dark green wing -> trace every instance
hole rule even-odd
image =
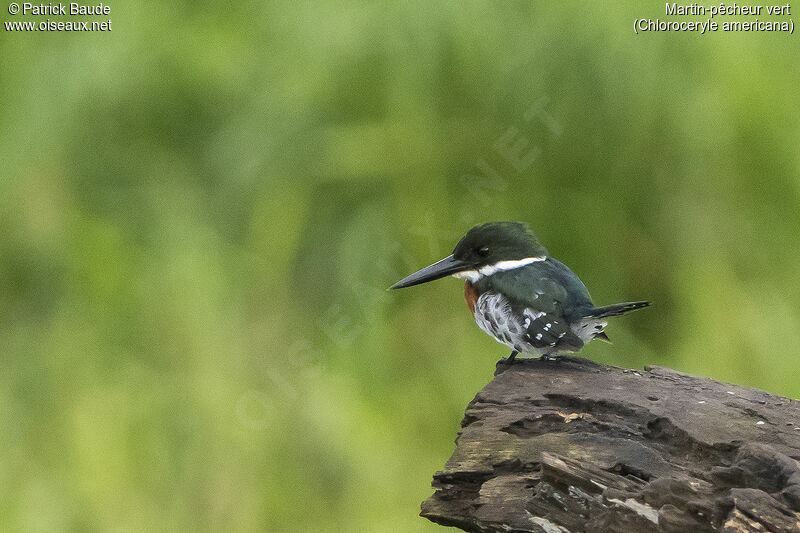
[[[532,263],[524,267],[497,273],[479,282],[483,289],[501,293],[508,299],[515,314],[521,317],[531,344],[538,348],[552,347],[555,351],[560,349],[569,350],[576,350],[583,346],[583,342],[571,331],[570,322],[580,319],[592,305],[590,295],[584,284],[567,266],[551,257],[544,261]]]
[[[532,307],[517,303],[512,303],[512,309],[521,313],[523,327],[525,331],[525,340],[534,347],[546,350],[550,349],[554,352],[565,350],[576,351],[580,349],[584,343],[572,330],[568,322],[558,310],[551,312],[538,311]]]
[[[582,281],[566,265],[555,259],[549,258],[544,261],[535,262],[520,268],[495,273],[479,282],[479,289],[500,292],[510,299],[528,307],[548,313],[558,313],[570,320],[576,320],[583,316],[593,307],[589,293]]]

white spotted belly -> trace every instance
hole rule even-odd
[[[476,302],[474,309],[474,316],[478,327],[497,341],[520,353],[535,355],[541,355],[552,352],[552,349],[539,348],[535,347],[527,341],[525,328],[513,314],[507,300],[500,294],[487,292],[481,295]]]
[[[508,301],[501,293],[485,292],[479,296],[475,302],[473,314],[478,326],[497,341],[520,353],[535,355],[553,354],[566,351],[572,352],[576,351],[602,333],[607,324],[606,320],[594,318],[586,318],[574,323],[567,322],[565,318],[556,313],[548,313],[529,308],[524,308],[520,317],[513,313]]]

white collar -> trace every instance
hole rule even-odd
[[[485,277],[493,275],[497,272],[510,270],[522,267],[535,262],[540,262],[546,260],[546,256],[530,257],[517,260],[512,260],[500,261],[491,265],[486,265],[476,270],[469,270],[456,273],[452,276],[461,279],[467,279],[471,282],[474,283]]]

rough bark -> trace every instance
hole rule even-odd
[[[476,532],[502,531],[550,533],[593,531],[645,532],[800,531],[800,402],[753,389],[702,378],[655,366],[639,372],[602,366],[583,359],[567,358],[556,361],[524,360],[510,366],[499,362],[495,377],[468,405],[453,455],[432,482],[436,492],[422,504],[422,515],[434,522]]]

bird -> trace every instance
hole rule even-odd
[[[610,341],[606,333],[607,319],[649,306],[650,301],[633,301],[598,307],[593,304],[588,290],[582,281],[568,266],[549,255],[527,224],[519,222],[490,222],[471,228],[459,241],[450,255],[405,277],[388,288],[401,289],[451,276],[465,280],[464,293],[468,307],[480,329],[512,350],[505,362],[511,364],[521,354],[557,359],[566,352],[577,352],[586,344],[595,339]]]

